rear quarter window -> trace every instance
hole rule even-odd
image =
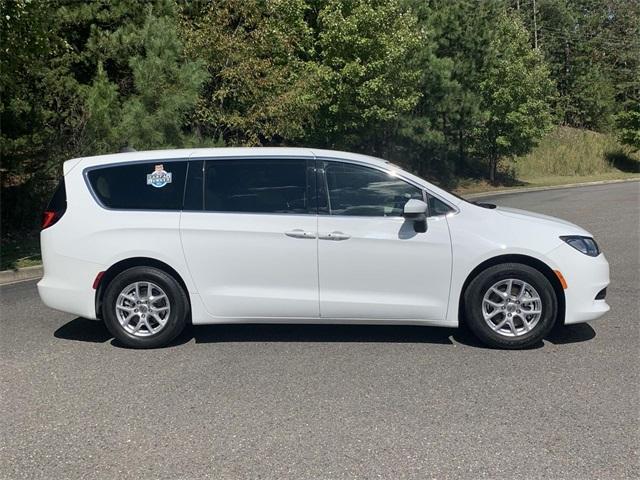
[[[113,209],[151,210],[180,210],[182,207],[187,161],[152,161],[141,163],[115,165],[90,169],[87,173],[87,178],[94,195],[103,206]]]
[[[55,191],[46,207],[46,211],[64,212],[67,206],[66,191],[65,183],[64,178],[61,178]]]

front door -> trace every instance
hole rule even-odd
[[[275,318],[318,318],[317,221],[313,182],[312,168],[306,159],[222,159],[191,163],[184,211],[181,217],[181,234],[185,256],[192,276],[207,310],[213,317],[246,319]],[[202,176],[204,180],[203,199],[198,190],[202,184]]]
[[[451,269],[451,243],[446,217],[429,218],[426,233],[415,233],[412,222],[402,218],[403,206],[411,198],[423,199],[423,190],[387,172],[369,166],[333,161],[319,161],[319,199],[318,236],[320,312],[322,318],[377,320],[393,319],[442,321],[445,317],[448,303]]]

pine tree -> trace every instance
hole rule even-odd
[[[559,94],[556,107],[563,123],[574,127],[607,130],[612,126],[613,118],[616,113],[627,109],[627,102],[637,100],[640,93],[640,3],[636,1],[620,0],[537,0],[537,22],[538,44],[550,67],[551,75],[556,81]],[[532,33],[533,5],[529,2],[522,2],[519,9],[512,5],[515,12],[519,15]]]
[[[195,107],[200,89],[205,77],[203,66],[197,61],[192,61],[184,59],[182,43],[178,37],[176,16],[158,15],[156,9],[148,6],[143,24],[138,27],[124,22],[115,32],[102,37],[107,45],[116,39],[121,48],[130,51],[131,55],[128,60],[129,74],[125,88],[119,88],[109,78],[103,67],[99,64],[96,77],[90,87],[85,90],[87,119],[83,151],[93,154],[119,150],[125,146],[140,149],[184,146],[189,133],[185,127],[188,116]],[[127,72],[121,65],[116,71]]]
[[[487,0],[480,2],[473,0],[438,1],[409,0],[408,4],[418,16],[420,29],[423,33],[422,42],[417,58],[421,73],[419,87],[422,94],[416,109],[409,115],[403,117],[400,141],[406,150],[398,157],[411,158],[417,170],[426,175],[436,175],[441,178],[472,173],[476,170],[470,160],[472,141],[472,133],[481,120],[481,98],[478,87],[489,56],[490,45],[495,34],[495,20],[505,10],[501,0]]]

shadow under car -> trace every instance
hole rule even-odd
[[[334,325],[312,324],[215,324],[194,326],[188,325],[182,333],[166,347],[174,347],[185,344],[193,340],[198,343],[243,342],[329,342],[362,343],[423,343],[451,345],[458,343],[478,348],[489,348],[479,343],[467,328],[451,328],[420,326],[392,325]],[[103,343],[111,340],[114,346],[122,346],[110,333],[103,322],[78,317],[63,325],[53,333],[56,338],[73,341],[97,343]],[[555,327],[544,339],[553,344],[564,344],[586,342],[596,337],[595,331],[588,323]],[[532,348],[542,347],[542,342]]]

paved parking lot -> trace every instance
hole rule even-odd
[[[170,348],[151,351],[126,350],[113,341],[103,325],[49,310],[39,302],[33,281],[0,287],[0,478],[77,478],[273,478],[277,479],[408,478],[567,478],[639,478],[640,393],[639,388],[640,183],[630,183],[499,196],[492,202],[558,216],[578,223],[594,233],[612,266],[612,283],[608,297],[613,311],[597,322],[555,330],[539,348],[523,351],[501,351],[482,348],[464,331],[423,327],[319,326],[216,326],[191,328]]]

